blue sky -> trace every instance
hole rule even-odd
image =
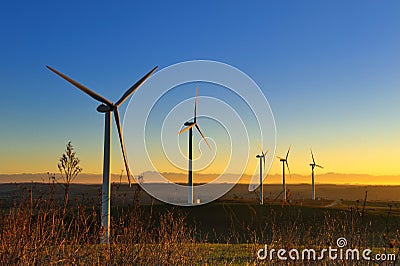
[[[117,100],[126,89],[156,64],[161,68],[186,60],[205,59],[220,61],[237,67],[253,78],[264,92],[274,113],[277,129],[277,154],[283,154],[289,145],[293,143],[293,172],[308,174],[308,147],[312,146],[319,158],[327,164],[327,172],[386,174],[400,174],[397,151],[400,147],[399,105],[400,93],[400,3],[396,1],[259,1],[250,3],[243,1],[175,1],[145,2],[121,1],[114,3],[103,1],[4,1],[0,10],[0,86],[3,100],[0,139],[0,173],[56,171],[57,159],[69,139],[75,144],[86,172],[101,172],[103,117],[96,112],[97,103],[45,69],[45,65],[53,66],[113,101]],[[118,143],[114,132],[113,169],[123,169]],[[275,163],[271,172],[280,172],[280,163]]]

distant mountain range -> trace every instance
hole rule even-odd
[[[365,174],[352,174],[330,173],[323,174],[316,174],[316,183],[325,184],[338,184],[361,185],[400,185],[400,176],[394,175],[387,175],[377,176]],[[21,183],[32,182],[47,183],[51,178],[49,180],[50,175],[46,173],[25,173],[21,174],[0,174],[0,183]],[[86,174],[82,173],[75,179],[73,183],[84,184],[100,184],[102,181],[102,174]],[[310,176],[294,174],[288,175],[286,179],[288,184],[296,184],[311,183]],[[178,183],[185,183],[187,180],[187,175],[182,173],[162,173],[163,176],[169,180],[167,181]],[[216,174],[200,174],[194,173],[194,183],[203,183],[210,182],[219,176]],[[272,175],[268,175],[263,184],[280,184],[282,178],[280,174],[274,174]],[[153,183],[158,173],[152,172],[145,172],[143,175],[143,181],[149,183]],[[127,178],[123,175],[113,174],[112,177],[113,182],[118,182],[127,183]],[[240,178],[239,183],[248,184],[251,179],[251,175],[244,175]],[[56,178],[61,182],[59,174],[56,174]],[[235,180],[234,175],[227,175],[233,177],[228,180]]]

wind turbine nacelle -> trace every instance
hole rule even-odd
[[[194,122],[185,122],[184,125],[186,126],[190,126],[194,124]]]
[[[112,109],[110,106],[104,104],[100,104],[96,109],[98,112],[103,113],[109,112],[113,110]]]

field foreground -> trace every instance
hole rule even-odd
[[[226,199],[197,207],[180,208],[151,201],[153,204],[139,204],[145,195],[141,190],[135,190],[132,201],[117,192],[112,200],[126,203],[112,207],[112,229],[110,246],[98,245],[101,228],[99,209],[100,205],[99,198],[86,196],[70,198],[66,205],[60,199],[59,190],[50,187],[45,191],[26,185],[20,187],[19,195],[7,200],[2,200],[0,215],[0,265],[19,264],[81,264],[122,265],[131,264],[154,265],[190,265],[197,264],[208,265],[225,264],[234,265],[270,263],[269,259],[261,263],[257,258],[257,251],[266,245],[270,248],[290,250],[296,249],[312,248],[319,251],[330,246],[337,247],[337,238],[344,237],[347,242],[345,248],[372,249],[374,253],[395,254],[396,261],[386,262],[386,265],[394,265],[399,258],[400,222],[400,209],[398,203],[391,203],[368,201],[367,197],[357,201],[340,200],[300,201],[293,200],[290,204],[283,204],[278,200],[267,200],[265,205],[261,206],[254,200],[235,198]],[[296,265],[353,265],[354,261],[332,261],[327,258],[321,261],[296,261]],[[278,265],[283,263],[275,257],[271,262]]]

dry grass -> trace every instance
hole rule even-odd
[[[333,212],[324,212],[322,219],[296,207],[274,208],[265,205],[262,214],[251,205],[247,206],[247,214],[240,213],[234,207],[224,206],[224,214],[230,222],[225,225],[230,232],[228,236],[213,238],[220,239],[209,244],[211,228],[208,232],[200,232],[188,219],[181,209],[171,207],[155,212],[151,206],[145,210],[139,205],[141,192],[137,189],[134,203],[127,207],[118,207],[113,209],[111,239],[111,245],[99,245],[100,223],[98,200],[88,199],[75,200],[74,204],[70,204],[67,212],[63,213],[63,204],[55,202],[53,192],[35,197],[30,188],[24,188],[22,200],[12,206],[0,209],[0,265],[39,265],[43,264],[115,265],[227,265],[264,264],[256,259],[256,251],[267,243],[269,247],[290,249],[304,247],[317,249],[331,245],[335,246],[337,237],[343,236],[347,238],[349,248],[382,247],[384,252],[388,252],[391,244],[397,245],[400,238],[399,217],[392,217],[392,209],[384,215],[386,225],[382,233],[373,229],[371,217],[366,215],[367,211],[363,202],[344,211]],[[318,262],[319,265],[345,265],[343,261],[336,264],[332,262]],[[318,265],[311,262],[297,263],[295,265]],[[250,216],[250,220],[244,223],[240,216]],[[211,217],[217,213],[207,213]],[[277,265],[282,262],[271,261]]]
[[[186,225],[184,216],[177,210],[169,210],[155,217],[146,216],[138,204],[127,210],[120,210],[119,218],[112,220],[112,238],[109,246],[99,244],[100,228],[100,218],[97,207],[93,203],[88,206],[88,202],[80,202],[76,200],[75,204],[71,204],[68,211],[64,213],[62,204],[55,203],[51,194],[34,199],[30,189],[21,202],[11,207],[1,209],[0,216],[0,265],[75,264],[121,265],[128,264],[155,265],[189,265],[198,259],[192,230]]]

